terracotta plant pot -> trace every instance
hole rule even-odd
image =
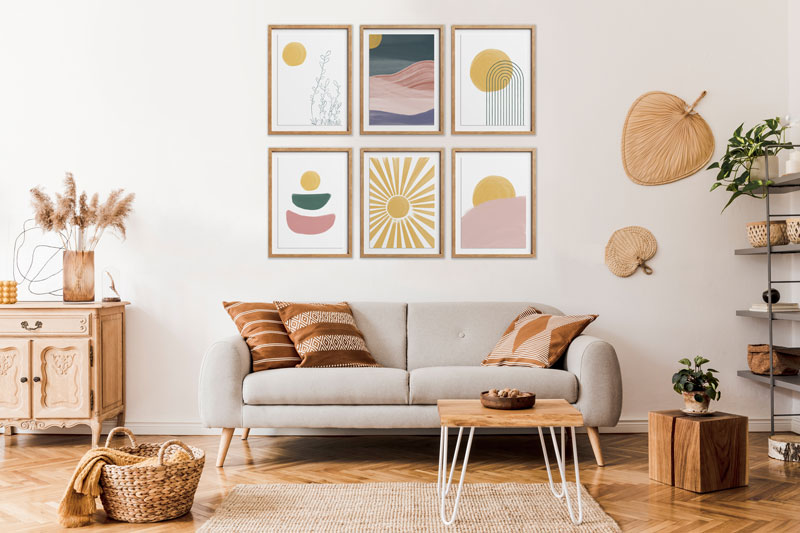
[[[709,396],[704,392],[683,392],[683,396],[686,410],[698,413],[703,413],[708,412],[710,400]],[[698,402],[695,398],[696,393],[703,397],[703,402]]]
[[[71,251],[63,251],[63,301],[68,302],[89,302],[94,301],[94,284],[95,280],[94,271],[94,251],[85,252]]]

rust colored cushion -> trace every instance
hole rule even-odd
[[[557,362],[573,339],[579,335],[599,315],[570,315],[564,316],[541,314],[530,306],[512,322],[492,351],[481,364],[485,366],[509,366],[550,367]]]
[[[273,303],[255,303],[234,301],[222,303],[250,348],[253,372],[258,371],[279,368],[294,367],[301,363],[301,359],[286,331],[277,309]]]
[[[302,360],[298,367],[366,367],[379,366],[372,357],[367,347],[363,336],[356,324],[348,303],[330,304],[308,303],[297,303],[277,301],[275,303],[286,330]]]

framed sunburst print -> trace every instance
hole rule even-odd
[[[361,26],[360,45],[360,129],[362,134],[441,134],[443,130],[443,89],[442,84],[443,52],[442,42],[443,26],[429,25],[422,26],[368,25]]]
[[[269,163],[268,196],[269,213],[268,218],[269,257],[351,257],[351,165],[352,149],[330,148],[270,148],[268,155]]]
[[[268,134],[351,134],[351,26],[341,25],[269,25],[268,33]]]
[[[535,257],[536,210],[535,149],[488,149],[452,149],[452,254],[453,258],[464,257]]]
[[[443,181],[442,169],[443,149],[371,148],[361,150],[361,257],[443,257],[442,199]]]
[[[525,25],[475,26],[456,25],[451,27],[451,131],[455,134],[534,134],[535,128],[535,26]]]

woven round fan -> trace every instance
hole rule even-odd
[[[663,92],[655,91],[646,93],[638,98],[631,107],[626,118],[622,138],[622,158],[625,171],[630,179],[639,185],[660,185],[670,183],[692,175],[704,167],[713,155],[714,147],[714,138],[708,123],[693,109],[706,94],[705,90],[690,107],[679,97]]]
[[[656,254],[657,244],[652,232],[642,227],[636,226],[630,226],[619,229],[612,234],[605,249],[605,262],[611,272],[616,275],[622,277],[629,277],[641,266],[646,275],[650,275],[654,271],[645,263]]]

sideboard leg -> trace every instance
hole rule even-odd
[[[101,436],[102,422],[97,420],[91,420],[89,424],[91,429],[92,435],[92,448],[95,448],[99,446],[100,436]]]
[[[5,426],[4,433],[5,436],[12,436],[16,434],[16,431],[14,426]]]
[[[125,423],[125,412],[123,409],[116,417],[116,426],[119,427],[124,427]]]

